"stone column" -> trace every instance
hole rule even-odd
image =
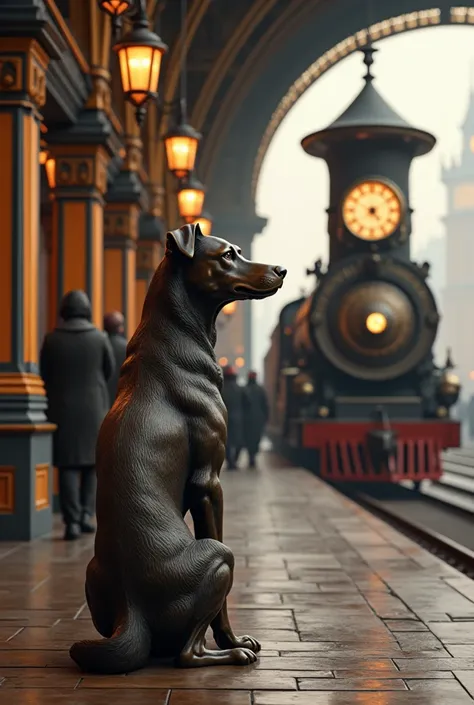
[[[44,387],[38,368],[38,279],[40,211],[40,110],[46,101],[46,71],[49,58],[38,42],[30,38],[0,37],[0,278],[0,540],[29,540],[50,531],[52,527],[52,433],[55,427],[47,423],[45,412],[47,404]],[[3,22],[0,31],[9,31]]]
[[[152,278],[163,256],[163,244],[164,227],[160,218],[150,213],[145,213],[140,217],[139,236],[137,246],[136,281],[136,318],[137,326],[140,321],[147,291]]]
[[[152,278],[164,254],[163,244],[166,232],[162,217],[162,213],[164,194],[164,188],[155,183],[151,183],[149,187],[149,211],[142,214],[140,219],[137,255],[136,284],[136,316],[137,326],[140,321],[147,291]]]
[[[83,289],[91,299],[93,324],[101,328],[103,324],[104,302],[104,196],[107,189],[108,167],[112,154],[119,149],[119,142],[105,113],[100,110],[85,110],[80,116],[76,124],[66,130],[48,134],[48,146],[56,161],[56,184],[53,207],[52,268],[49,323],[51,329],[56,324],[61,298],[70,290]]]
[[[103,318],[103,284],[104,250],[103,233],[104,203],[103,198],[106,189],[108,156],[102,146],[69,144],[57,146],[52,150],[56,160],[56,185],[53,209],[52,267],[56,275],[52,282],[53,287],[50,296],[50,327],[53,327],[57,319],[60,301],[67,292],[74,289],[83,289],[91,299],[93,324],[102,328]]]
[[[240,370],[245,375],[252,367],[252,301],[238,302],[236,310],[230,321],[218,329],[218,338],[216,346],[216,358],[226,357],[230,365],[235,365],[238,358],[243,358],[244,363]],[[227,240],[233,244],[239,245],[242,249],[244,256],[248,259],[252,258],[252,244],[254,236],[260,233],[266,225],[267,220],[256,215],[246,217],[236,213],[235,216],[225,215],[215,215],[212,234]],[[209,205],[210,212],[214,213]]]
[[[105,305],[104,309],[105,313],[115,310],[121,311],[125,315],[126,336],[130,339],[136,328],[136,254],[138,234],[138,226],[140,213],[141,185],[133,172],[126,171],[119,173],[107,195],[107,202],[104,222],[105,270],[104,277]]]

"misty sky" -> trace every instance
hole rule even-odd
[[[253,304],[253,365],[260,370],[280,310],[284,304],[298,297],[302,286],[309,293],[315,279],[306,277],[305,270],[320,256],[327,260],[327,215],[329,184],[326,164],[321,160],[310,157],[301,149],[300,140],[307,134],[327,126],[349,105],[362,88],[364,69],[361,52],[356,52],[339,63],[320,78],[297,102],[276,133],[265,158],[257,190],[257,212],[270,220],[263,234],[255,238],[252,253],[253,259],[285,265],[289,270],[283,289],[271,299]],[[441,164],[459,156],[461,145],[460,126],[464,119],[469,97],[469,86],[474,83],[474,26],[453,26],[422,29],[389,38],[377,43],[373,72],[376,77],[375,86],[396,111],[417,127],[428,130],[437,137],[438,143],[429,155],[414,160],[411,172],[411,204],[415,211],[413,218],[412,253],[426,246],[429,239],[444,232],[442,218],[446,209],[446,193],[441,181]]]

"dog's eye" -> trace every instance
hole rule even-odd
[[[233,254],[230,250],[224,253],[223,252],[222,258],[226,260],[232,260],[233,258]]]

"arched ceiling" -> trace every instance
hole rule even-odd
[[[198,174],[208,187],[207,207],[219,218],[225,216],[251,220],[254,213],[255,187],[263,157],[276,129],[298,97],[328,68],[364,42],[364,35],[359,34],[368,24],[367,0],[238,0],[188,0],[188,51],[188,105],[192,124],[204,134],[199,157]],[[371,33],[375,38],[429,24],[474,23],[474,4],[459,6],[445,0],[386,0],[372,4]],[[176,97],[179,85],[180,27],[180,3],[173,0],[155,0],[155,26],[170,48],[165,62],[161,94],[167,102]],[[162,135],[168,125],[169,113],[161,110],[160,131]],[[162,149],[158,148],[157,158],[164,169]]]

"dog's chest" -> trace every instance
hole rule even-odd
[[[227,432],[227,411],[219,391],[215,386],[198,394],[193,405],[194,409],[194,413],[190,415],[190,426],[192,441],[195,446],[213,446],[217,443],[225,444]]]

